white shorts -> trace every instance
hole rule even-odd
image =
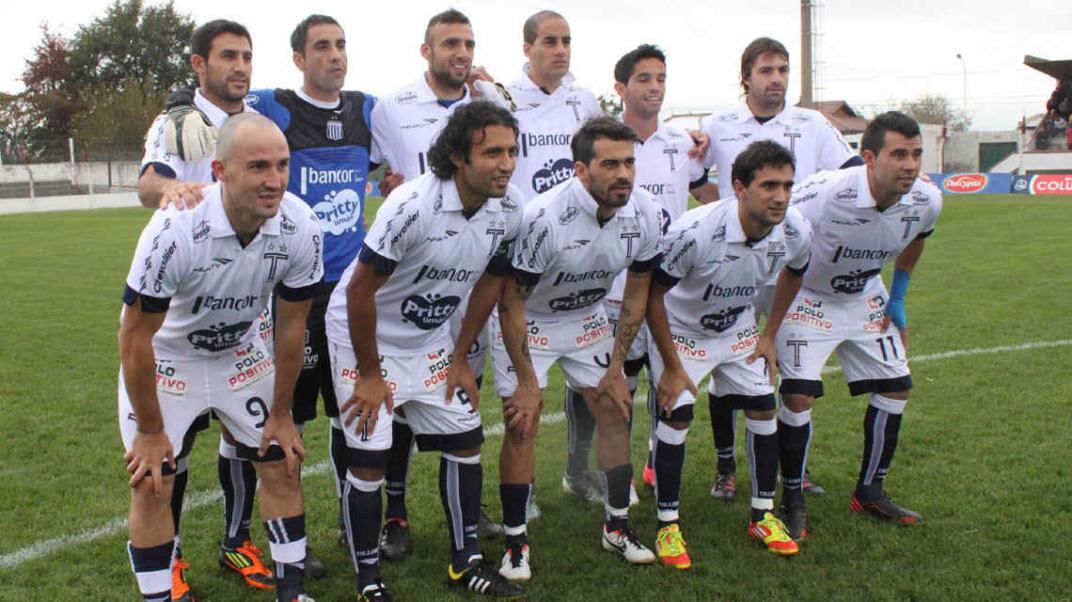
[[[773,390],[764,359],[758,359],[750,364],[746,360],[754,350],[758,339],[758,328],[753,324],[742,327],[738,326],[732,332],[714,338],[698,338],[673,334],[674,345],[683,366],[691,381],[697,386],[708,373],[712,373],[711,388],[718,396],[742,398],[742,408],[752,410],[773,410]],[[649,348],[652,379],[657,386],[666,366],[653,342]],[[672,410],[694,404],[696,400],[689,390],[684,390],[673,405]]]
[[[483,374],[490,341],[490,332],[487,323],[478,335],[476,340],[467,351],[466,357],[474,376],[480,378]],[[464,311],[455,311],[449,321],[450,334],[451,340],[456,341],[460,333]],[[467,307],[468,301],[468,295],[463,302],[462,307]],[[488,323],[492,321],[491,316]]]
[[[445,401],[447,370],[450,364],[448,349],[413,356],[381,356],[381,372],[393,394],[395,410],[403,406],[407,421],[415,436],[420,450],[460,451],[479,446],[483,439],[479,413],[473,409],[464,390],[457,388],[450,404]],[[340,407],[351,397],[358,376],[356,354],[351,347],[332,342],[330,346],[333,385]],[[356,432],[352,427],[344,429],[346,444],[350,449],[386,452],[392,445],[392,415],[387,413],[386,406],[381,406],[376,425],[371,432]]]
[[[642,323],[627,353],[626,360],[634,360],[641,359],[648,351],[648,345],[649,335],[646,323]],[[621,306],[621,301],[617,300],[605,299],[604,305],[607,316],[616,333]]]
[[[613,347],[613,329],[601,304],[597,305],[581,318],[541,324],[529,320],[526,325],[530,355],[540,388],[546,388],[549,368],[557,362],[565,375],[569,386],[575,391],[596,386],[605,374]],[[504,398],[512,396],[517,386],[516,373],[503,342],[500,322],[494,321],[491,335],[492,360],[497,394]]]
[[[248,454],[260,446],[262,430],[273,402],[275,372],[273,358],[259,337],[254,338],[217,358],[170,359],[156,358],[156,390],[165,431],[176,454],[181,450],[184,435],[198,416],[212,410],[239,444],[240,452]],[[120,368],[118,392],[118,413],[121,435],[125,448],[129,450],[137,430],[136,417],[125,386],[123,372]]]
[[[836,351],[851,394],[896,392],[911,389],[911,379],[899,330],[892,324],[886,332],[881,331],[887,295],[883,286],[872,286],[862,297],[842,301],[815,294],[807,290],[801,290],[793,301],[779,330],[776,345],[782,379],[781,392],[822,396],[822,369],[831,353]]]

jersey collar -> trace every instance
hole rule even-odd
[[[762,125],[769,123],[778,123],[782,125],[790,125],[790,116],[794,108],[786,102],[782,110],[769,120]],[[752,120],[754,123],[759,124],[746,102],[741,104],[737,112],[737,123],[742,123]]]
[[[866,166],[859,166],[856,178],[856,191],[857,195],[853,206],[859,208],[872,208],[877,210],[877,203],[871,194],[867,177],[867,171]],[[911,205],[911,190],[906,194],[901,196],[890,208],[899,205]]]
[[[203,96],[199,87],[195,92],[194,102],[195,106],[203,112],[207,116],[214,127],[220,128],[227,119],[229,114]],[[244,112],[247,107],[244,99],[242,104]]]
[[[738,198],[734,197],[736,202],[731,205],[730,215],[726,220],[726,242],[745,244],[752,248],[765,248],[769,242],[783,239],[783,229],[780,224],[773,227],[767,235],[761,239],[753,242],[749,246],[749,240],[746,234],[744,233],[739,214],[740,205],[743,201]]]
[[[450,180],[443,180],[438,178],[440,185],[441,211],[446,211],[462,213],[464,209],[455,181],[451,178]],[[490,212],[499,212],[501,208],[500,199],[496,198],[488,198],[483,205],[470,219],[471,220],[485,211]]]
[[[575,176],[569,180],[567,185],[570,188],[569,193],[570,198],[577,203],[582,210],[591,215],[593,219],[598,219],[597,214],[599,205],[583,185],[579,178]]]
[[[531,79],[530,72],[531,66],[530,62],[525,62],[522,68],[523,76],[519,83],[519,87],[529,90],[539,91],[543,92],[542,88]],[[556,95],[559,91],[565,88],[571,87],[576,80],[575,76],[569,71],[562,79],[559,86],[550,96]]]
[[[222,200],[222,184],[218,183],[206,189],[205,199],[202,203],[205,207],[205,220],[209,228],[209,236],[214,238],[237,237],[235,232],[226,214]],[[282,200],[275,216],[265,221],[258,233],[269,236],[279,236],[281,232],[282,210]]]
[[[428,74],[426,70],[414,85],[415,90],[417,94],[417,101],[420,103],[438,103],[439,100],[434,91],[431,87],[427,80]],[[454,102],[456,103],[462,103],[470,101],[470,92],[468,84],[463,86],[464,93],[462,97]]]

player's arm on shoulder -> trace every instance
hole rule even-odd
[[[174,175],[168,175],[170,168],[163,164],[151,163],[145,167],[138,180],[137,187],[139,200],[144,207],[162,209],[173,206],[182,209],[191,209],[197,206],[204,198],[203,190],[209,183],[178,180]]]

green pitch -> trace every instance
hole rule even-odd
[[[910,344],[915,385],[888,487],[895,498],[926,516],[925,526],[900,528],[848,513],[848,501],[859,466],[864,399],[850,399],[838,373],[827,376],[827,396],[817,404],[810,467],[829,495],[809,498],[811,533],[799,558],[778,559],[747,539],[747,463],[738,449],[741,498],[733,506],[715,502],[708,495],[714,462],[706,404],[701,404],[689,438],[682,495],[682,518],[694,565],[692,571],[629,567],[598,547],[602,510],[565,496],[559,486],[565,455],[565,424],[552,418],[540,431],[537,499],[545,516],[530,525],[535,580],[528,590],[531,599],[823,600],[1068,600],[1072,499],[1070,494],[1072,323],[1067,307],[1072,285],[1071,198],[1003,197],[948,198],[935,236],[929,239],[909,292]],[[116,420],[117,322],[124,276],[147,211],[134,209],[0,217],[0,393],[0,600],[136,600],[138,595],[125,550],[128,495]],[[194,450],[182,533],[190,580],[200,600],[273,600],[272,594],[249,591],[216,566],[216,548],[224,523],[215,466],[218,436],[215,428],[203,434]],[[437,457],[425,454],[415,457],[408,495],[416,554],[402,565],[384,565],[384,577],[400,600],[453,598],[446,588],[447,537],[436,485]],[[337,544],[334,487],[325,467],[327,422],[320,418],[308,425],[306,493],[310,541],[331,572],[327,579],[308,582],[309,593],[320,601],[353,599],[354,575],[349,555]],[[484,448],[485,500],[498,517],[498,436],[489,436]],[[652,494],[642,486],[632,521],[641,538],[653,546],[655,524]],[[546,394],[546,415],[561,418],[562,380],[556,375]],[[641,412],[634,429],[634,460],[638,476],[645,449],[646,414]],[[486,426],[500,424],[500,409],[489,387],[485,387],[481,409]],[[991,352],[992,348],[1058,340],[1055,346]],[[485,554],[497,563],[502,553],[500,543],[487,541]],[[265,533],[256,519],[255,541],[267,549]],[[966,354],[932,358],[937,353],[968,350]]]

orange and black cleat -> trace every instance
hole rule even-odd
[[[220,566],[238,573],[252,589],[273,590],[276,586],[272,571],[262,561],[263,552],[249,540],[245,540],[240,546],[233,548],[225,544],[221,544],[218,558]]]
[[[172,578],[171,597],[172,602],[197,602],[186,579],[185,571],[191,566],[180,556],[176,556],[173,561],[171,569]]]

